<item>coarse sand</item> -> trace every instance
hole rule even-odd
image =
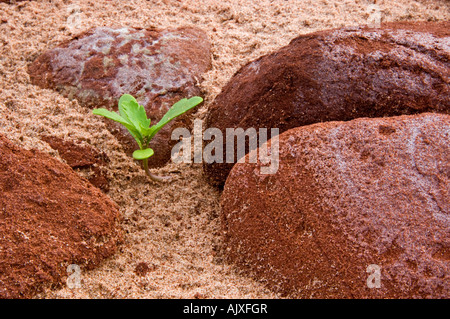
[[[205,74],[201,84],[205,101],[193,117],[203,119],[211,102],[234,73],[245,63],[286,45],[298,35],[330,28],[367,24],[372,1],[364,0],[260,0],[248,1],[188,0],[184,1],[166,0],[155,1],[135,0],[126,1],[114,0],[39,0],[18,2],[14,4],[0,3],[0,132],[21,147],[38,149],[60,159],[59,154],[39,137],[45,133],[90,144],[108,155],[111,161],[108,165],[108,175],[111,181],[108,195],[119,205],[122,216],[121,226],[125,231],[125,240],[116,255],[104,262],[95,270],[82,272],[82,287],[77,289],[64,288],[57,290],[48,288],[35,297],[44,298],[281,298],[263,285],[243,275],[233,266],[224,262],[221,251],[221,233],[219,201],[220,192],[208,184],[202,175],[201,164],[168,164],[155,173],[174,175],[174,181],[167,185],[149,183],[138,163],[123,153],[120,145],[105,127],[101,119],[86,109],[51,90],[41,89],[31,84],[26,70],[29,63],[46,50],[84,30],[99,26],[119,26],[168,28],[186,25],[196,26],[208,32],[212,46],[212,69]],[[450,16],[450,1],[442,0],[378,0],[377,4],[383,21],[423,20],[427,21],[448,20]],[[141,263],[146,263],[148,272],[143,276]]]

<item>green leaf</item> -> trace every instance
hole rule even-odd
[[[138,103],[135,98],[131,95],[127,94],[123,94],[120,98],[118,102],[118,106],[120,115],[124,118],[128,120],[128,118],[124,108],[125,105],[134,104],[138,104]]]
[[[133,152],[133,158],[135,158],[137,160],[143,160],[148,158],[152,156],[154,153],[153,149],[149,148],[141,150],[142,149],[140,149]]]
[[[120,115],[115,112],[112,112],[104,108],[93,109],[92,113],[96,115],[100,115],[120,123],[124,125],[129,125],[129,122]]]
[[[151,128],[147,128],[140,126],[140,130],[141,130],[143,136],[147,137],[150,136],[153,130]]]
[[[142,136],[147,136],[147,135],[151,121],[147,117],[144,106],[138,104],[138,103],[134,97],[128,94],[123,94],[119,100],[119,111],[122,117],[126,119],[129,122],[133,124],[135,128],[139,131]]]
[[[129,122],[116,112],[112,112],[106,109],[102,108],[92,110],[93,114],[103,116],[107,118],[115,121],[125,126],[130,133],[135,139],[140,147],[142,147],[143,141],[141,133],[137,130],[133,124]]]
[[[133,158],[140,160],[148,158],[154,154],[153,149],[143,149],[156,134],[161,129],[168,123],[176,117],[181,115],[198,105],[204,100],[201,97],[195,96],[189,99],[184,98],[174,104],[157,124],[150,127],[151,121],[147,117],[144,107],[138,103],[134,97],[128,94],[123,94],[119,100],[119,114],[103,108],[93,110],[93,114],[100,115],[124,125],[137,142],[140,148],[133,153]]]
[[[133,137],[136,141],[140,148],[142,148],[144,144],[144,140],[143,139],[141,133],[136,130],[133,130],[128,127],[126,127],[129,132]]]
[[[174,104],[173,105],[158,123],[151,128],[152,131],[150,137],[151,138],[163,127],[172,120],[177,117],[183,114],[196,106],[204,100],[200,96],[195,96],[189,99],[184,98]]]

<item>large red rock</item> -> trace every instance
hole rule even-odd
[[[115,252],[122,235],[117,222],[119,215],[118,207],[114,202],[86,180],[82,179],[67,165],[47,155],[34,150],[30,151],[17,147],[0,134],[0,298],[28,298],[45,286],[60,286],[68,276],[67,267],[71,264],[77,264],[83,269],[91,269]]]
[[[83,105],[90,108],[101,107],[117,110],[117,102],[122,94],[127,93],[136,97],[140,104],[144,105],[148,116],[156,123],[177,100],[201,94],[198,84],[202,75],[210,66],[210,44],[206,33],[199,29],[187,27],[162,30],[127,28],[116,29],[104,27],[98,27],[90,30],[45,52],[29,65],[29,71],[31,82],[44,88],[51,88],[70,98],[75,98]],[[171,146],[177,141],[170,141],[171,130],[177,126],[190,127],[189,115],[178,118],[158,133],[149,146],[155,149],[155,154],[149,161],[149,166],[161,166],[170,159]],[[137,143],[122,126],[107,119],[108,126],[123,144],[129,153],[138,148]]]
[[[205,126],[218,128],[224,132],[226,128],[279,128],[281,133],[291,128],[319,122],[349,120],[361,117],[381,117],[432,111],[450,113],[450,21],[440,22],[385,23],[380,29],[363,27],[328,30],[300,36],[281,49],[247,64],[236,73],[211,105]],[[213,184],[223,185],[233,164],[204,163],[204,171]]]
[[[81,143],[70,139],[63,139],[55,136],[49,135],[42,135],[41,139],[49,144],[49,146],[58,151],[60,156],[64,159],[71,168],[80,168],[89,167],[98,164],[103,165],[110,160],[105,153],[99,151],[91,146],[87,145],[81,145]]]
[[[259,164],[239,163],[234,166],[226,182],[221,201],[226,242],[226,254],[230,260],[274,289],[292,297],[305,298],[450,298],[450,115],[423,113],[425,114],[373,119],[364,118],[346,122],[327,122],[291,129],[279,135],[279,170],[273,175],[261,175]],[[380,287],[376,288],[376,267],[380,270]]]

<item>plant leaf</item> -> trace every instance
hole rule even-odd
[[[144,136],[148,137],[151,133],[153,130],[151,128],[147,128],[140,126],[141,131],[143,136]]]
[[[154,153],[153,149],[149,148],[141,150],[142,149],[140,149],[133,152],[133,158],[135,158],[137,160],[143,160],[148,158],[152,156]]]
[[[146,112],[144,107],[138,103],[136,99],[131,95],[127,94],[123,94],[119,100],[119,114],[103,108],[95,109],[93,110],[93,114],[100,115],[124,125],[137,142],[140,148],[133,153],[133,157],[140,160],[148,158],[154,154],[153,150],[149,148],[142,150],[155,135],[161,129],[168,123],[176,117],[181,115],[201,103],[203,100],[200,96],[195,96],[189,99],[184,98],[174,104],[157,124],[150,127],[151,120],[147,118]]]
[[[138,104],[138,103],[134,97],[128,94],[123,94],[119,100],[119,111],[122,117],[124,118],[134,125],[136,129],[140,132],[142,136],[146,136],[151,122],[147,117],[144,106]]]
[[[127,129],[137,142],[140,147],[142,147],[143,141],[141,133],[137,130],[133,124],[129,122],[116,112],[112,112],[104,108],[93,109],[93,114],[103,116],[107,118],[115,121],[125,126]]]
[[[189,99],[184,98],[172,105],[172,106],[159,122],[155,125],[150,128],[152,131],[150,137],[151,138],[163,127],[172,120],[176,117],[181,115],[193,108],[202,102],[203,100],[200,96],[195,96]]]
[[[92,113],[96,115],[100,115],[120,123],[124,125],[129,125],[129,122],[116,112],[112,112],[104,108],[93,109]]]
[[[122,117],[128,120],[128,118],[124,108],[125,105],[134,104],[138,104],[138,103],[134,97],[132,95],[128,94],[123,94],[119,99],[118,104],[119,112]]]

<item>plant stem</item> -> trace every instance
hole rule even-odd
[[[148,159],[144,159],[143,162],[143,166],[145,171],[147,175],[152,181],[159,182],[164,182],[169,180],[172,178],[169,176],[158,176],[151,173],[148,166]]]

